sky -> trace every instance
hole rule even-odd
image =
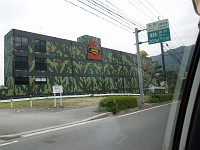
[[[127,31],[85,11],[63,0],[0,0],[0,85],[4,85],[4,36],[12,29],[17,29],[27,31],[74,41],[79,37],[83,35],[90,35],[96,37],[101,38],[101,46],[134,54],[136,53],[135,38],[135,34]],[[138,0],[107,0],[111,3],[115,5],[119,12],[124,14],[133,21],[144,26],[148,23],[154,22],[160,20],[169,19],[171,37],[171,41],[167,42],[171,49],[181,46],[186,46],[194,44],[198,33],[198,25],[199,17],[195,12],[191,0]],[[140,50],[144,50],[151,56],[160,54],[160,48],[159,44],[148,45],[148,43],[140,44]],[[147,31],[142,31],[139,41],[141,42],[146,41]],[[112,7],[106,0],[93,0],[97,2],[100,1]],[[76,0],[68,0],[78,5],[83,6]],[[139,27],[132,26],[133,30]],[[84,6],[88,11],[92,10]],[[111,20],[108,17],[107,20]],[[97,12],[94,13],[99,15]]]

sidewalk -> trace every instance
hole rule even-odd
[[[76,122],[84,120],[95,116],[100,114],[96,112],[95,111],[97,107],[98,106],[88,106],[88,107],[72,109],[68,110],[63,110],[54,112],[50,111],[20,111],[4,110],[0,110],[0,136],[6,135],[15,134],[23,132],[50,127],[58,125]]]

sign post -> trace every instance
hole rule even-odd
[[[60,107],[62,107],[62,93],[60,93]]]
[[[171,40],[170,34],[169,23],[168,19],[163,19],[165,20],[160,20],[156,22],[150,23],[146,25],[147,29],[148,39],[148,43],[151,44],[160,43],[161,49],[162,61],[163,67],[164,79],[165,93],[168,93],[168,89],[166,75],[165,65],[164,54],[163,46],[162,42],[169,41]]]
[[[53,85],[52,89],[53,87],[54,99],[54,107],[56,107],[56,93],[60,93],[60,106],[62,106],[62,100],[63,86],[61,85]]]
[[[12,96],[10,100],[11,104],[11,110],[13,107],[13,103]]]
[[[142,73],[141,66],[141,60],[140,55],[139,44],[139,40],[138,33],[141,31],[136,28],[135,29],[135,34],[136,42],[137,56],[138,69],[139,83],[140,94],[140,98],[141,104],[144,104],[144,98],[143,83]]]
[[[32,109],[32,96],[30,94],[30,106]]]
[[[54,106],[56,109],[56,93],[54,93]]]

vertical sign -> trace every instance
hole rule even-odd
[[[54,98],[54,107],[56,107],[56,93],[60,93],[60,106],[62,106],[62,100],[63,86],[61,85],[53,85],[52,90],[53,88]]]

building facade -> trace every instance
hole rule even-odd
[[[52,95],[52,85],[62,85],[64,90],[63,95],[93,94],[96,93],[139,93],[137,67],[137,59],[136,55],[102,47],[100,38],[85,35],[77,39],[77,42],[59,38],[13,29],[4,36],[4,71],[5,85],[8,90],[1,92],[2,95],[19,97],[17,96],[40,95]],[[146,59],[142,61],[146,64],[149,59]]]

